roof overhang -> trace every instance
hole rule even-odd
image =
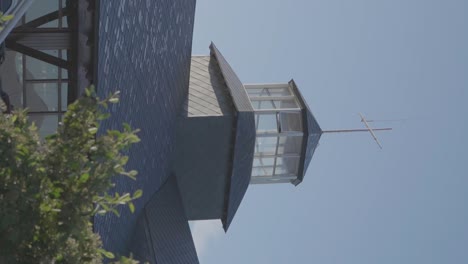
[[[221,72],[235,107],[236,120],[235,125],[235,133],[232,145],[233,149],[231,169],[231,174],[227,181],[224,210],[221,220],[225,231],[228,229],[240,205],[250,183],[251,173],[254,156],[255,138],[256,137],[254,112],[246,91],[242,83],[226,60],[213,43],[210,44],[211,55],[215,57],[218,63]]]
[[[289,85],[298,99],[301,105],[301,111],[304,130],[304,135],[302,143],[301,157],[299,163],[298,174],[298,178],[292,182],[296,186],[301,183],[303,179],[307,169],[312,159],[312,157],[318,145],[321,136],[323,132],[315,118],[309,108],[305,100],[293,79],[290,80]]]

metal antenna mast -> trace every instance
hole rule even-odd
[[[377,137],[375,133],[375,131],[388,131],[393,129],[391,128],[371,128],[369,124],[369,120],[366,120],[363,115],[359,113],[361,120],[365,125],[367,129],[351,129],[331,130],[325,130],[321,132],[326,133],[341,133],[360,132],[369,132],[379,147],[382,150],[382,146]]]

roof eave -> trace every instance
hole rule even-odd
[[[221,219],[225,231],[227,231],[237,211],[249,185],[253,160],[255,141],[255,122],[253,109],[247,94],[242,83],[235,73],[232,68],[212,41],[210,48],[211,54],[217,61],[222,75],[227,87],[235,108],[236,112],[235,136],[233,142],[233,156],[231,174],[227,181],[225,201],[223,212]]]
[[[315,151],[316,146],[320,137],[323,132],[315,118],[312,113],[304,98],[293,79],[288,82],[290,86],[297,97],[301,106],[301,112],[304,130],[304,138],[303,136],[301,155],[299,163],[298,174],[298,178],[292,181],[291,183],[296,186],[302,182],[306,172],[311,157]],[[318,139],[315,145],[312,150],[309,150],[308,147],[310,148],[309,140],[311,140],[311,135],[318,135]],[[307,151],[312,151],[308,156]],[[310,124],[312,120],[315,124]]]

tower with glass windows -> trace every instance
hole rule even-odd
[[[302,181],[303,177],[317,145],[322,132],[320,128],[296,86],[295,82],[292,79],[289,83],[279,84],[254,84],[244,85],[254,110],[256,137],[254,153],[254,159],[250,183],[252,184],[275,183],[292,183],[296,185]]]
[[[229,226],[250,184],[285,183],[299,184],[303,179],[322,132],[317,122],[293,80],[279,84],[243,84],[218,49],[213,43],[210,47],[211,54],[206,56],[192,56],[188,96],[179,119],[176,140],[175,155],[173,159],[173,172],[177,179],[186,215],[189,220],[221,219],[226,231]]]

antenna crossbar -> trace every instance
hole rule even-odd
[[[322,133],[342,133],[359,132],[369,132],[369,129],[337,129],[335,130],[323,130]],[[387,131],[392,130],[392,128],[374,128],[373,131]]]
[[[329,130],[323,130],[322,133],[341,133],[360,132],[369,132],[379,147],[380,148],[382,149],[382,146],[374,132],[377,131],[388,131],[393,129],[391,128],[371,128],[369,124],[369,120],[366,120],[362,114],[359,114],[361,118],[361,122],[365,123],[366,128],[364,129],[349,129]]]

